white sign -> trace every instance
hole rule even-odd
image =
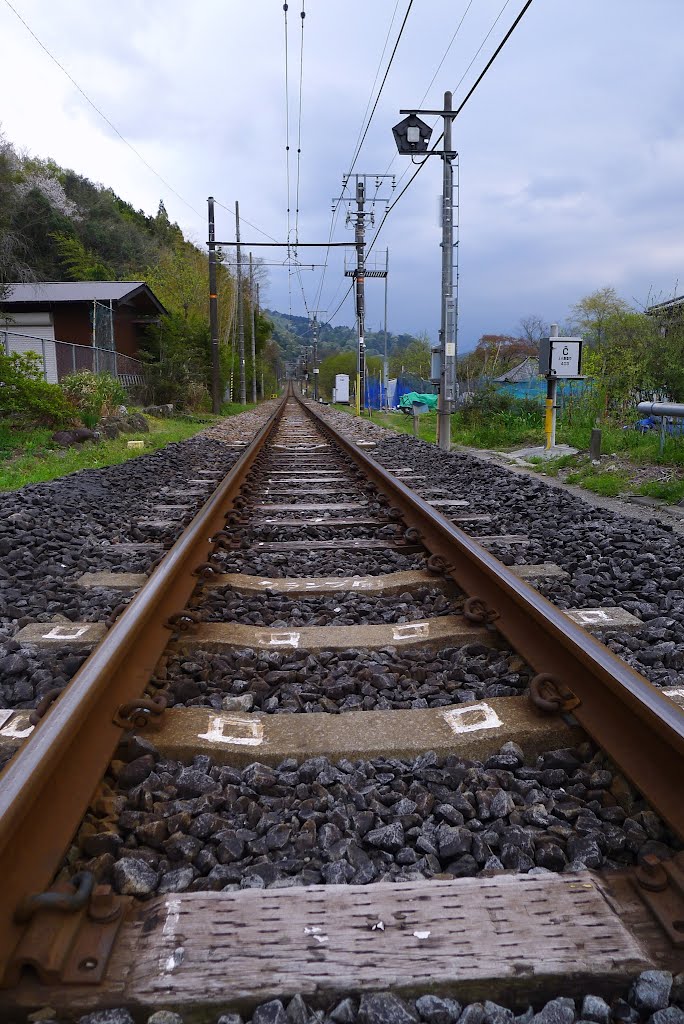
[[[551,338],[550,374],[559,377],[576,377],[580,375],[581,340],[576,338]]]

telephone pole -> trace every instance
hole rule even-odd
[[[208,234],[209,256],[209,302],[212,367],[212,410],[213,414],[219,414],[221,409],[220,380],[219,353],[219,339],[217,293],[217,280],[214,208],[214,197],[208,197]]]
[[[239,373],[240,403],[245,406],[246,402],[245,355],[244,315],[243,306],[240,234],[239,202],[235,201],[236,228],[237,298],[238,332],[238,351]]]
[[[257,319],[256,306],[254,300],[254,290],[253,261],[252,254],[250,251],[249,256],[250,301],[252,309],[251,350],[252,372],[251,388],[252,396],[252,403],[256,405],[257,399],[256,360],[256,333]]]
[[[356,386],[356,415],[360,415],[365,408],[366,372],[365,331],[365,280],[367,276],[381,278],[386,276],[386,270],[374,268],[369,270],[366,265],[365,244],[365,226],[367,216],[374,224],[374,208],[376,202],[388,203],[390,199],[381,199],[378,195],[383,178],[391,178],[392,190],[396,187],[395,176],[383,174],[376,175],[362,174],[354,174],[356,186],[355,193],[356,210],[351,205],[347,217],[347,223],[354,222],[355,232],[356,266],[352,268],[345,267],[345,276],[354,277],[358,342]],[[371,209],[367,210],[366,181],[371,178],[375,179],[376,192],[371,201]],[[346,187],[350,176],[345,176],[342,183]],[[345,200],[342,195],[337,202]]]
[[[454,184],[453,163],[458,155],[452,148],[452,122],[457,113],[453,111],[452,93],[448,91],[444,95],[444,107],[440,110],[403,109],[400,113],[410,115],[392,128],[399,153],[412,156],[423,154],[440,156],[443,161],[441,307],[439,341],[439,372],[433,382],[439,381],[438,414],[438,445],[445,450],[450,450],[451,415],[456,397],[458,277],[454,288],[454,259],[458,244],[454,242],[455,215],[458,211],[458,200],[454,204]],[[444,150],[428,149],[432,129],[416,115],[441,115],[444,123]]]
[[[441,356],[438,419],[440,448],[449,451],[451,446],[451,415],[454,403],[455,364],[456,360],[455,303],[453,291],[453,262],[454,252],[453,229],[453,185],[452,118],[452,93],[448,90],[444,95],[444,150],[442,154],[443,164],[442,231],[442,283],[440,340]]]
[[[313,398],[317,403],[319,396],[319,378],[318,355],[318,335],[319,323],[317,318],[319,314],[325,313],[327,310],[309,310],[312,317],[311,323],[312,333],[312,343],[313,351],[312,356],[313,368]]]

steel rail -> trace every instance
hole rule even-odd
[[[183,610],[198,581],[193,571],[205,561],[212,546],[210,537],[225,526],[225,513],[257,457],[282,415],[288,393],[230,470],[96,649],[92,652],[27,741],[7,765],[0,779],[0,980],[23,929],[13,918],[21,900],[45,889],[51,883],[124,731],[112,719],[124,703],[140,698],[171,635],[165,624],[171,615]]]
[[[602,747],[680,837],[684,839],[684,713],[649,682],[568,617],[449,520],[323,419],[318,410],[296,398],[334,443],[341,447],[401,512],[407,524],[419,530],[426,549],[446,560],[448,574],[467,595],[480,598],[498,614],[495,627],[538,673],[549,673],[555,681],[570,689],[581,701],[571,713],[583,728]]]

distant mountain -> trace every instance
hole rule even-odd
[[[273,310],[265,310],[266,314],[273,324],[273,336],[280,346],[284,359],[289,360],[296,359],[300,354],[303,345],[310,345],[312,341],[311,323],[307,317],[290,315]],[[331,326],[325,323],[320,323],[318,333],[318,346],[319,360],[336,353],[356,350],[357,336],[355,328],[344,326]],[[394,334],[388,331],[387,340],[388,355],[393,355],[401,352],[418,339],[409,334]],[[365,337],[367,352],[372,355],[382,355],[384,351],[384,332],[367,331]]]

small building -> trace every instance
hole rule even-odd
[[[8,293],[0,302],[0,341],[7,353],[35,351],[42,356],[46,379],[54,383],[75,370],[87,369],[97,372],[110,372],[123,378],[139,377],[142,365],[138,357],[146,329],[152,324],[157,324],[165,308],[145,282],[84,281],[80,282],[41,282],[26,284],[9,284]]]
[[[528,356],[524,361],[508,370],[500,376],[493,379],[493,383],[498,384],[514,384],[525,383],[533,380],[539,376],[539,361],[537,357],[533,356]]]

